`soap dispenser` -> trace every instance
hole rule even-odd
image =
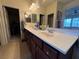
[[[35,26],[35,27],[39,29],[39,25],[40,26],[38,21],[37,23],[36,21]]]

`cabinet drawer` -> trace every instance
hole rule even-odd
[[[58,55],[56,50],[49,46],[48,44],[44,43],[43,45],[43,49],[45,53],[49,56],[50,59],[57,59]]]

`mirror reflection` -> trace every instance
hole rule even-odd
[[[30,6],[28,10],[29,11],[25,13],[29,15],[27,16],[26,16],[25,20],[26,18],[26,22],[29,22],[34,23],[39,22],[39,24],[40,26],[45,25],[49,27],[58,28],[73,29],[74,28],[78,29],[79,27],[79,8],[78,1],[76,0],[48,0],[50,1],[46,0],[44,0],[41,2],[40,0],[36,1],[38,0],[34,1],[33,1]]]

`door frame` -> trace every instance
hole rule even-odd
[[[17,8],[12,7],[3,5],[2,7],[3,11],[4,20],[6,32],[6,36],[8,41],[9,41],[11,37],[10,32],[10,30],[8,22],[8,18],[7,14],[6,7],[17,9],[18,9],[19,12],[19,9]],[[20,37],[21,35],[21,24],[20,20],[20,16],[19,14],[19,19],[20,25],[19,23],[20,27]]]

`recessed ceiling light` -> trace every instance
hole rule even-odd
[[[46,0],[43,0],[44,3]]]
[[[32,4],[29,9],[30,9],[30,10],[39,8],[39,4],[37,3],[32,3]]]

